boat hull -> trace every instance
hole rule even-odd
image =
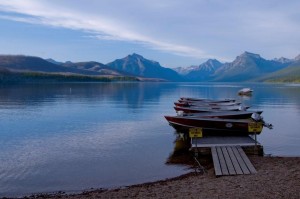
[[[204,118],[197,118],[183,117],[179,117],[165,116],[166,119],[169,123],[172,126],[178,131],[184,133],[190,132],[189,131],[189,129],[199,127],[203,129],[203,134],[204,136],[209,135],[221,134],[222,135],[246,135],[253,134],[255,133],[253,132],[249,132],[248,128],[249,124],[255,122],[251,119],[226,119]],[[260,129],[254,134],[260,134],[262,129]]]
[[[233,119],[246,119],[251,118],[252,114],[262,114],[262,111],[219,111],[217,112],[211,112],[193,113],[184,113],[183,115],[173,116],[168,116],[171,117],[179,117],[196,118],[214,118]]]

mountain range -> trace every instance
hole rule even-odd
[[[273,60],[267,60],[261,57],[260,55],[247,52],[245,52],[239,56],[238,55],[234,61],[230,63],[226,63],[216,71],[213,75],[213,80],[216,81],[252,81],[252,80],[282,69],[288,66],[290,64],[285,62],[283,63],[279,61]]]
[[[180,74],[188,81],[198,81],[224,82],[257,81],[276,81],[275,79],[288,82],[290,81],[295,82],[300,82],[300,55],[299,55],[293,59],[289,59],[282,57],[277,59],[269,60],[264,59],[260,55],[252,53],[246,51],[240,55],[236,57],[236,59],[231,62],[227,63],[222,63],[217,60],[210,59],[204,63],[198,66],[182,67],[174,69]]]
[[[34,73],[36,77],[41,73],[44,77],[45,74],[56,75],[70,76],[70,75],[82,78],[88,77],[93,79],[101,77],[145,81],[185,81],[204,82],[209,81],[228,82],[251,81],[265,81],[296,82],[300,82],[300,55],[292,59],[282,57],[269,60],[263,58],[257,54],[248,52],[244,52],[231,62],[223,63],[215,59],[209,59],[202,64],[172,69],[161,66],[159,62],[147,59],[140,55],[134,53],[123,58],[115,60],[106,64],[93,61],[83,62],[59,62],[52,59],[43,59],[38,57],[18,55],[0,55],[0,81],[4,79],[10,79],[6,77],[13,74],[23,74]]]

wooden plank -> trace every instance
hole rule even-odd
[[[236,175],[236,172],[233,165],[230,157],[226,147],[221,147],[224,157],[226,164],[228,169],[229,175]]]
[[[191,145],[192,143],[192,148],[195,147],[196,147],[196,141],[197,143],[197,147],[204,147],[223,146],[255,146],[255,140],[248,136],[226,136],[228,137],[220,136],[210,136],[208,137],[204,137],[200,139],[194,140],[192,140]]]
[[[219,158],[220,165],[222,173],[222,175],[229,175],[229,174],[226,164],[222,151],[220,147],[215,148],[217,149],[217,153]]]
[[[240,146],[228,146],[224,147],[211,147],[211,151],[215,170],[215,175],[218,176],[225,175],[229,175],[246,174],[257,173],[257,172],[247,156],[243,150]]]
[[[250,172],[250,173],[255,174],[253,173],[257,173],[257,172],[253,165],[250,161],[249,159],[241,147],[236,147],[244,161],[248,168]]]
[[[211,147],[211,150],[213,161],[215,173],[216,176],[221,176],[222,174],[222,173],[219,160],[218,155],[216,149],[216,147]]]
[[[232,147],[233,152],[243,173],[244,174],[250,174],[250,172],[244,161],[241,156],[237,148],[238,147]]]
[[[237,175],[242,175],[243,173],[243,171],[242,171],[240,166],[238,162],[236,157],[233,152],[232,147],[227,147],[227,151],[228,151],[230,157]]]

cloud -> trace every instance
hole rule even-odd
[[[284,3],[278,0],[268,1],[226,1],[214,0],[210,1],[198,0],[190,0],[188,3],[180,0],[161,1],[157,0],[148,1],[132,0],[123,1],[119,0],[91,0],[87,1],[81,0],[45,0],[41,1],[37,0],[2,0],[0,4],[0,11],[2,11],[2,18],[16,21],[64,28],[82,31],[89,37],[101,40],[111,40],[128,42],[176,55],[198,59],[209,58],[216,58],[226,62],[245,50],[256,52],[268,57],[283,56],[299,54],[300,38],[299,34],[300,28],[300,14],[297,8],[300,6],[300,2],[294,0]]]
[[[182,56],[186,56],[190,57],[199,58],[209,57],[210,55],[206,54],[203,50],[185,45],[183,45],[158,39],[135,30],[122,20],[118,19],[113,19],[98,13],[97,14],[93,13],[81,12],[75,9],[71,10],[71,9],[52,4],[39,1],[30,0],[19,2],[21,1],[11,0],[10,1],[0,2],[0,10],[10,13],[8,15],[2,14],[0,18],[14,21],[44,25],[84,31],[94,38],[102,40],[112,40],[132,42],[139,43],[150,48],[171,53]],[[138,27],[134,28],[138,30]]]

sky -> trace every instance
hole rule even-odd
[[[230,62],[245,51],[256,53],[267,59],[283,57],[293,58],[300,54],[300,0],[294,0],[233,0],[229,1],[223,0],[99,0],[0,0],[0,54],[17,54],[37,56],[44,58],[50,58],[60,61],[97,61],[105,64],[133,53],[140,54],[146,58],[160,62],[162,66],[171,68],[183,66],[198,65],[211,58],[224,62]]]

